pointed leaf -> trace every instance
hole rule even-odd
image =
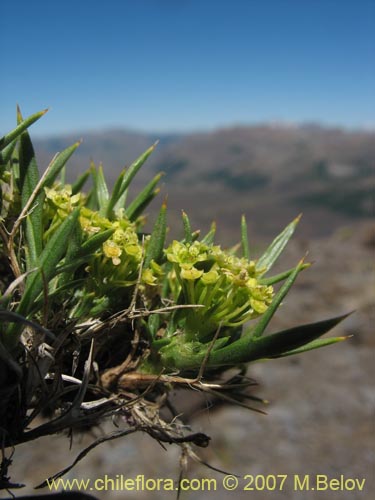
[[[64,255],[66,251],[70,235],[78,221],[79,210],[77,209],[70,214],[56,231],[48,242],[38,260],[38,270],[28,277],[24,293],[18,306],[16,312],[21,315],[27,317],[30,312],[33,308],[35,300],[42,291],[44,287],[44,283],[47,283],[56,275],[57,265]],[[19,325],[11,324],[4,332],[4,341],[6,345],[12,348],[17,346],[22,329]]]
[[[98,202],[100,214],[104,216],[106,214],[109,197],[109,193],[106,182],[104,176],[103,169],[102,165],[99,165],[99,168],[94,170],[93,173],[94,184],[94,188]]]
[[[69,281],[62,286],[58,285],[53,291],[48,291],[48,300],[51,302],[56,299],[60,299],[61,303],[61,295],[65,293],[66,291],[70,291],[74,290],[84,287],[85,279],[82,278]],[[40,296],[34,302],[29,314],[33,314],[37,311],[42,309],[44,302],[44,297]],[[69,295],[71,296],[71,292]]]
[[[121,189],[121,194],[128,188],[132,180],[141,167],[157,146],[158,140],[149,148],[136,160],[130,166],[125,173],[122,184]]]
[[[260,278],[259,281],[260,284],[270,286],[268,285],[273,285],[288,278],[293,272],[295,268],[293,268],[279,274],[266,278]],[[305,264],[304,263],[301,269],[302,270],[309,268],[311,266],[310,262]]]
[[[199,239],[200,234],[200,230],[199,229],[192,232],[192,242],[193,242]]]
[[[22,209],[25,207],[30,197],[32,196],[40,178],[34,151],[28,132],[24,131],[20,136],[19,151],[20,184],[21,196]],[[34,199],[33,203],[25,220],[26,232],[27,258],[27,268],[30,269],[34,267],[39,255],[41,254],[43,245],[42,233],[43,229],[43,209],[44,193],[40,192]],[[18,108],[18,121],[22,122],[22,116]]]
[[[138,217],[141,217],[142,215],[145,211],[147,207],[154,199],[159,193],[160,192],[160,188],[156,188],[150,195],[150,196],[141,203],[136,209],[132,215],[130,219],[130,216],[129,218],[132,222],[136,222]]]
[[[285,357],[293,355],[300,354],[305,352],[337,343],[348,339],[348,336],[344,336],[340,337],[333,337],[325,339],[318,339],[311,342],[299,348],[290,351],[284,352],[277,356],[273,356],[276,358]]]
[[[301,260],[280,289],[276,295],[275,295],[271,304],[266,311],[261,317],[254,329],[251,329],[251,336],[255,338],[261,336],[275,313],[283,300],[289,291],[291,287],[295,281],[298,275],[302,270],[304,266],[304,262],[305,261]]]
[[[120,208],[125,208],[125,204],[127,195],[127,190],[132,180],[136,174],[156,147],[159,142],[155,142],[154,144],[136,160],[132,163],[128,169],[123,171],[118,180],[118,184],[115,185],[113,194],[111,198],[110,207],[111,205],[111,211]]]
[[[145,268],[149,267],[152,260],[159,263],[163,256],[163,251],[166,235],[166,216],[167,208],[166,201],[164,201],[161,208],[160,212],[154,226],[151,236],[146,252],[144,266],[145,264]]]
[[[61,273],[59,277],[57,282],[56,287],[60,287],[67,283],[71,281],[73,276],[73,271],[78,267],[77,260],[77,254],[81,248],[82,240],[82,231],[79,225],[77,223],[71,232],[66,252],[65,259],[64,259],[66,263],[71,263],[76,264],[74,268],[68,271]],[[57,275],[58,268],[57,266],[56,271]]]
[[[48,283],[56,274],[57,265],[64,256],[66,251],[71,234],[78,222],[79,210],[76,209],[64,220],[48,242],[38,260],[37,264],[38,270],[27,279],[25,290],[18,308],[17,312],[26,316],[31,306],[33,301],[43,289],[43,279]]]
[[[160,314],[151,314],[148,319],[147,323],[146,323],[151,339],[151,340],[155,339],[161,324],[161,319]]]
[[[89,177],[90,177],[91,173],[91,169],[89,169],[85,172],[73,183],[72,188],[72,195],[79,193]]]
[[[35,122],[46,113],[48,109],[42,111],[34,114],[24,120],[21,120],[16,128],[4,136],[0,140],[0,150],[2,150],[9,144],[19,137],[27,128]]]
[[[97,176],[97,168],[94,162],[91,159],[90,164],[90,174],[92,178],[93,182],[93,187],[89,192],[86,201],[86,207],[92,210],[98,211],[100,207],[99,202],[97,190],[95,186],[96,186],[97,182],[96,178]]]
[[[121,196],[121,189],[126,170],[127,169],[123,169],[117,178],[114,185],[112,192],[112,194],[109,200],[107,210],[107,217],[111,218],[115,205],[118,203],[119,199]]]
[[[349,314],[345,314],[340,316],[321,321],[315,323],[307,324],[288,329],[274,334],[269,335],[257,340],[255,343],[257,347],[257,358],[265,357],[268,358],[280,355],[289,351],[302,347],[323,335],[333,328],[339,323],[345,319]]]
[[[67,184],[66,183],[66,165],[64,164],[60,171],[60,175],[59,182],[63,185]]]
[[[129,205],[126,210],[126,214],[129,219],[133,221],[141,214],[146,206],[153,200],[156,195],[160,190],[155,188],[164,174],[159,172],[136,197]]]
[[[248,239],[248,233],[246,219],[244,215],[242,215],[241,222],[241,241],[243,257],[248,260],[249,260],[250,256],[249,244]]]
[[[95,252],[114,232],[116,230],[111,228],[100,232],[92,236],[84,242],[78,250],[76,256],[80,257],[89,255]]]
[[[232,344],[218,351],[213,352],[210,356],[209,361],[210,366],[244,363],[266,358],[278,357],[285,353],[295,350],[310,343],[326,333],[347,317],[347,314],[315,323],[303,325],[286,330],[257,339],[247,337],[243,337]]]
[[[95,211],[99,210],[98,209],[98,203],[96,194],[95,189],[91,188],[86,197],[85,207]],[[92,171],[89,173],[92,174]]]
[[[56,267],[56,276],[62,273],[71,273],[77,270],[77,268],[81,266],[82,265],[87,264],[87,259],[88,259],[87,255],[79,257],[76,257],[73,262],[60,264]]]
[[[15,139],[14,141],[9,144],[1,151],[0,152],[0,167],[4,166],[5,165],[9,162],[16,147],[18,139]]]
[[[51,187],[55,181],[57,177],[63,168],[66,164],[68,160],[74,152],[79,146],[83,142],[80,140],[75,143],[64,150],[60,153],[58,153],[49,166],[49,171],[43,183],[42,187]]]
[[[184,231],[184,242],[187,243],[191,244],[193,240],[192,233],[192,231],[190,221],[187,214],[183,211],[182,212],[182,216]]]
[[[201,241],[202,243],[207,245],[211,245],[214,243],[214,239],[216,232],[216,223],[214,222],[212,222],[209,232],[203,237]]]
[[[302,215],[300,215],[295,219],[275,238],[271,244],[264,253],[258,260],[256,264],[257,269],[266,272],[271,268],[282,252],[293,234],[298,223]]]
[[[125,209],[127,198],[128,190],[126,189],[119,197],[115,205],[113,210],[116,211],[120,209]]]

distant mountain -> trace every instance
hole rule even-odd
[[[194,226],[207,229],[214,218],[217,222],[221,239],[228,243],[239,239],[239,220],[242,213],[246,214],[252,231],[261,237],[269,237],[300,212],[304,212],[304,220],[301,224],[300,234],[310,237],[330,234],[342,225],[351,225],[362,219],[371,219],[374,215],[375,165],[375,134],[370,132],[352,131],[314,126],[287,127],[279,125],[264,125],[222,129],[205,133],[167,135],[147,134],[118,130],[80,134],[84,141],[71,159],[69,170],[74,174],[87,168],[90,159],[102,163],[109,179],[112,183],[119,172],[159,138],[159,145],[137,177],[137,186],[144,184],[158,171],[165,171],[164,193],[168,193],[171,226],[176,226],[182,208],[189,213]],[[76,135],[35,140],[37,155],[41,166],[46,166],[52,156],[80,138]]]

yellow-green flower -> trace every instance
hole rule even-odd
[[[206,339],[215,332],[219,325],[231,327],[237,327],[252,319],[256,318],[265,312],[272,301],[273,295],[272,287],[261,285],[258,280],[260,273],[256,268],[255,261],[238,257],[223,250],[218,246],[208,245],[198,241],[187,243],[174,241],[165,251],[168,261],[174,264],[169,274],[169,280],[171,284],[177,280],[179,286],[170,286],[177,301],[182,293],[186,303],[197,304],[205,307],[197,309],[187,309],[178,316],[183,319],[185,332],[188,337]]]
[[[219,274],[217,270],[215,269],[211,269],[211,270],[202,274],[201,278],[201,282],[205,285],[211,285],[217,282],[219,278]]]
[[[44,187],[47,200],[50,206],[52,206],[58,214],[62,217],[66,216],[72,211],[74,207],[78,206],[81,199],[81,193],[78,193],[72,196],[72,189],[71,185],[66,185],[62,186],[56,186],[53,188]]]
[[[79,218],[81,227],[85,233],[89,236],[96,234],[104,230],[113,228],[113,223],[106,218],[102,216],[96,211],[94,211],[83,206],[80,210],[80,216]]]
[[[167,258],[170,262],[176,263],[182,265],[193,265],[199,262],[207,260],[209,247],[197,241],[191,243],[185,243],[174,240],[172,243],[165,251]]]
[[[199,270],[197,269],[193,266],[185,265],[181,265],[181,278],[188,280],[195,280],[199,278],[203,275],[203,270]]]
[[[157,279],[157,278],[153,273],[151,269],[147,268],[142,270],[142,283],[153,286],[157,285],[158,280]]]
[[[107,240],[107,241],[103,243],[103,249],[104,255],[108,258],[112,259],[112,263],[116,266],[118,266],[121,262],[120,255],[121,257],[122,252],[121,248],[112,240]]]

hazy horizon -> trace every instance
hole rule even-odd
[[[99,127],[88,127],[84,128],[67,130],[59,132],[46,132],[37,130],[38,121],[29,130],[30,134],[37,140],[46,140],[50,139],[86,135],[97,135],[115,133],[124,133],[138,135],[144,135],[181,136],[213,134],[222,131],[249,128],[290,129],[312,129],[316,128],[326,130],[334,130],[341,131],[345,133],[358,133],[371,134],[375,133],[375,126],[353,126],[331,123],[303,121],[299,122],[277,121],[266,121],[219,124],[214,127],[185,129],[151,129],[132,128],[121,124],[110,125]]]

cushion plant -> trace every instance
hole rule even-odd
[[[203,434],[189,432],[174,414],[169,422],[160,416],[160,411],[167,403],[170,390],[176,387],[203,391],[229,402],[246,406],[247,390],[250,383],[243,368],[250,362],[293,355],[341,341],[343,337],[320,338],[346,316],[301,325],[281,332],[265,334],[266,328],[299,274],[310,265],[302,259],[293,268],[276,275],[269,274],[295,230],[299,217],[292,221],[274,240],[259,259],[250,254],[245,217],[241,222],[241,243],[228,251],[214,242],[215,226],[203,237],[192,229],[188,216],[182,212],[183,239],[167,242],[167,206],[162,204],[151,234],[142,233],[145,222],[144,211],[157,194],[161,174],[157,174],[129,204],[127,194],[133,178],[155,148],[151,147],[119,175],[110,192],[102,168],[93,165],[71,185],[64,182],[65,165],[80,143],[75,143],[54,157],[41,176],[27,129],[46,112],[42,111],[24,119],[18,109],[18,126],[0,140],[0,258],[2,266],[0,308],[0,425],[2,443],[9,447],[45,435],[96,423],[108,416],[125,417],[126,427],[109,435],[109,439],[141,430],[161,441],[180,444],[187,454],[193,445],[206,446],[209,438]],[[2,487],[10,487],[5,473],[7,468],[3,461]],[[36,423],[40,414],[46,418],[44,424]]]

